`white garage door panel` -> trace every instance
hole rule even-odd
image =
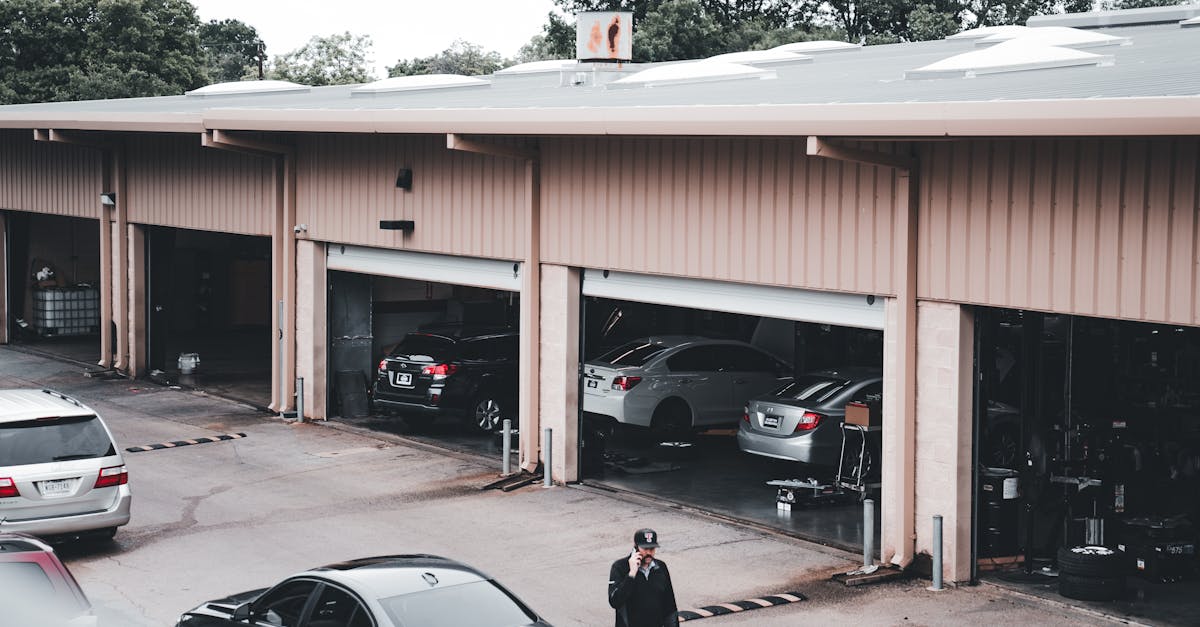
[[[673,277],[610,272],[606,278],[601,270],[585,270],[582,293],[592,296],[683,307],[861,328],[882,330],[884,326],[883,298],[872,298],[874,304],[869,304],[867,296]]]
[[[521,263],[517,262],[373,248],[328,244],[327,269],[426,281],[480,287],[519,292],[521,288]]]

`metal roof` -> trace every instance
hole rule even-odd
[[[952,39],[864,47],[854,54],[821,55],[809,64],[776,66],[777,80],[671,85],[642,89],[611,89],[603,85],[573,85],[555,73],[496,77],[487,90],[415,90],[362,99],[350,97],[355,85],[316,87],[305,93],[214,96],[200,99],[181,96],[0,106],[0,127],[180,131],[209,129],[288,131],[512,133],[517,134],[796,134],[811,133],[916,136],[987,132],[991,125],[955,129],[944,122],[969,119],[1001,121],[997,134],[1023,134],[1018,120],[1070,119],[1060,108],[1088,102],[1076,129],[1059,127],[1058,133],[1087,133],[1088,114],[1098,121],[1111,111],[1120,119],[1139,120],[1129,132],[1194,134],[1200,110],[1200,31],[1171,23],[1100,28],[1103,33],[1129,38],[1133,44],[1104,49],[1114,57],[1114,65],[1058,68],[952,78],[905,80],[906,72],[977,48],[974,40]],[[907,121],[920,122],[910,129],[876,126]],[[1144,107],[1139,114],[1128,107],[1135,102]],[[1147,127],[1143,118],[1159,118]],[[1104,134],[1122,131],[1113,125]]]

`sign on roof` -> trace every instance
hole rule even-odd
[[[630,61],[632,57],[632,39],[633,27],[632,12],[582,12],[577,14],[577,59],[584,61]]]

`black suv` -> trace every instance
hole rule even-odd
[[[402,414],[411,426],[425,426],[441,415],[466,416],[482,431],[495,432],[503,419],[516,417],[519,337],[515,330],[454,325],[429,328],[408,334],[380,361],[373,389],[373,402],[377,411]]]

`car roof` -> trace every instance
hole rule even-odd
[[[441,323],[423,326],[408,335],[430,335],[443,337],[454,340],[471,339],[480,337],[491,336],[518,335],[518,331],[509,327],[494,325],[475,325],[459,323]]]
[[[95,415],[94,411],[74,399],[60,393],[46,389],[0,389],[0,423],[17,422],[48,417],[66,417]]]
[[[746,343],[734,340],[715,339],[701,336],[691,335],[656,335],[633,340],[630,342],[641,342],[669,347],[675,347],[687,344],[699,343],[712,344],[744,344]]]
[[[859,381],[882,378],[882,368],[866,366],[849,366],[847,367],[841,367],[824,369],[805,373],[805,375],[847,379],[853,381]]]
[[[350,587],[362,594],[376,598],[383,598],[429,590],[434,586],[443,587],[491,580],[489,576],[472,567],[448,558],[426,554],[413,554],[370,557],[331,564],[307,571],[299,576],[312,576],[330,580]],[[432,583],[428,578],[427,574],[434,578]]]
[[[18,554],[35,552],[40,553],[55,553],[50,545],[36,537],[21,532],[0,532],[0,562],[7,556]]]

